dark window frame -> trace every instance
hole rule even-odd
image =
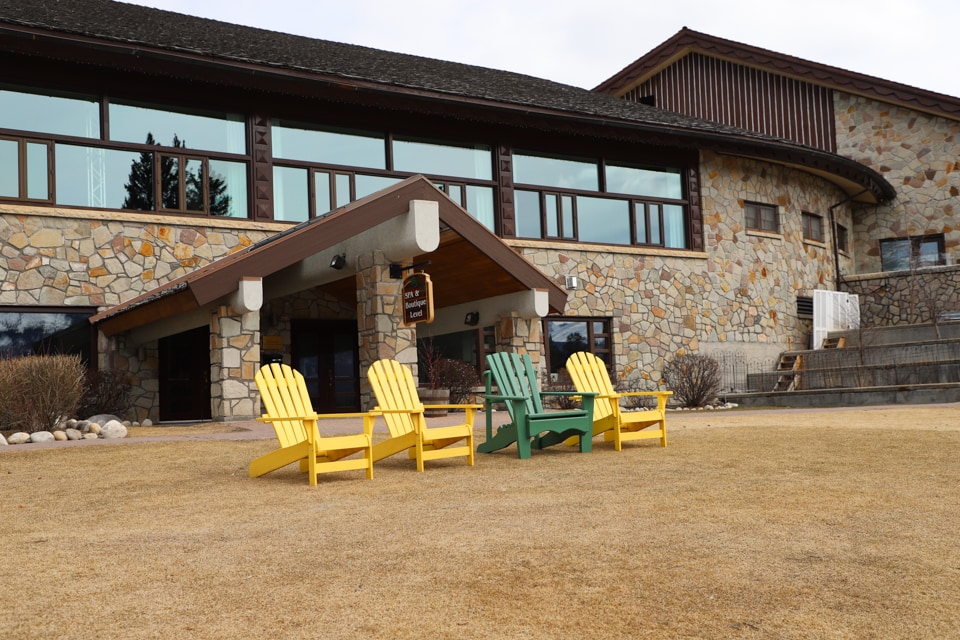
[[[612,372],[613,362],[612,327],[612,319],[608,317],[562,316],[549,316],[542,319],[542,333],[544,341],[545,365],[545,370],[548,376],[558,372],[563,368],[565,362],[555,366],[552,356],[550,326],[551,322],[564,322],[571,323],[582,322],[586,324],[587,331],[586,342],[587,351],[596,355],[607,364],[608,369]],[[605,339],[606,347],[596,347],[597,338]],[[597,331],[595,324],[603,324],[603,330]]]
[[[849,249],[849,233],[847,227],[838,223],[835,226],[835,241],[838,250],[846,253]]]
[[[822,243],[824,242],[823,221],[823,216],[807,211],[801,211],[801,218],[802,233],[804,240]]]
[[[879,241],[881,260],[881,271],[886,272],[905,271],[918,268],[937,266],[942,266],[946,264],[945,244],[945,237],[943,233],[918,235],[901,238],[886,238]],[[924,246],[935,245],[937,249],[937,260],[931,264],[921,262]],[[908,252],[906,256],[906,264],[902,263],[895,254],[906,250]]]
[[[746,229],[756,231],[780,234],[780,214],[778,206],[765,203],[755,202],[744,202],[744,221]]]

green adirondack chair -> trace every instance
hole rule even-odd
[[[579,437],[580,452],[591,452],[594,393],[566,392],[539,392],[536,373],[529,355],[500,352],[486,356],[488,370],[484,372],[485,385],[486,441],[478,446],[477,452],[488,453],[502,449],[512,444],[517,444],[519,458],[524,459],[530,458],[532,448],[540,449],[559,443],[570,437]],[[582,398],[582,408],[563,411],[545,411],[540,397],[548,395],[578,396]],[[504,403],[511,419],[511,423],[500,426],[494,435],[492,427],[492,406],[497,403]],[[492,391],[493,383],[497,386],[498,394]]]

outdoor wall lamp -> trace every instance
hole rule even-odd
[[[479,322],[479,312],[467,312],[464,319],[465,325],[472,326],[477,326]]]
[[[336,270],[342,270],[346,264],[345,254],[337,254],[339,255],[334,255],[330,263],[330,267]]]

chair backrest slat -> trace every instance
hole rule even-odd
[[[577,391],[584,392],[594,392],[602,395],[611,395],[615,393],[605,365],[601,359],[591,353],[585,352],[576,352],[569,357],[566,364],[566,368]],[[599,420],[615,413],[615,406],[616,400],[611,398],[597,397],[594,403],[594,419]]]
[[[384,413],[383,417],[391,436],[395,438],[415,430],[414,420],[417,412],[422,420],[422,407],[410,369],[393,360],[383,359],[374,362],[368,370],[368,376],[380,409],[389,410],[406,410],[413,413]]]

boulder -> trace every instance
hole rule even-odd
[[[72,428],[68,428],[65,432],[68,440],[78,440],[82,439],[83,435],[78,429]]]
[[[64,422],[63,426],[67,429],[76,429],[79,422],[77,419],[71,418]]]
[[[118,416],[110,414],[98,414],[88,418],[87,419],[88,422],[97,424],[102,426],[111,421],[116,421],[120,422],[121,420]]]
[[[88,429],[89,433],[100,436],[99,435],[101,431],[101,427],[99,424],[91,422]]]
[[[4,446],[8,445],[8,443],[6,439],[3,435],[4,434],[0,434],[0,446]]]
[[[11,435],[8,439],[9,444],[21,444],[26,443],[30,441],[30,434],[23,432],[18,432]]]
[[[31,434],[29,439],[31,443],[37,443],[54,441],[55,439],[53,433],[46,431],[39,431]]]
[[[98,439],[99,437],[100,436],[94,433],[86,433],[84,434],[83,435],[83,439],[88,439],[86,440],[94,439]]]
[[[100,427],[100,435],[104,438],[108,439],[123,438],[127,436],[127,429],[119,420],[111,420]]]
[[[77,422],[76,429],[84,433],[89,432],[92,423],[86,420],[82,420]]]
[[[141,426],[146,427],[153,426],[152,420],[148,419],[150,418],[146,418],[141,422]]]
[[[53,433],[54,439],[57,441],[66,441],[68,438],[66,433],[62,430],[55,430]]]

